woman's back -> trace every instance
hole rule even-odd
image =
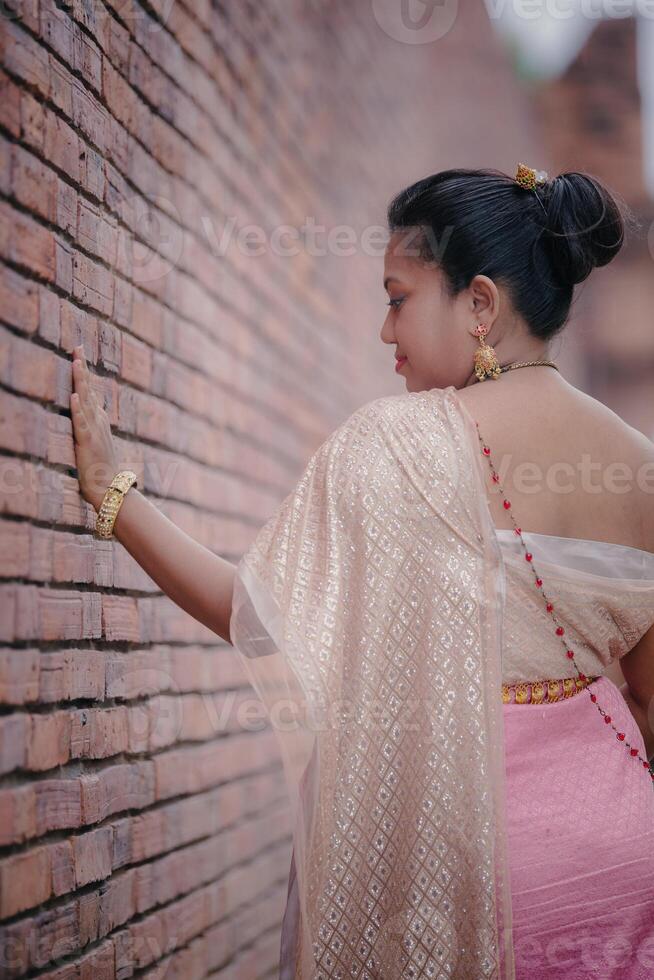
[[[505,511],[502,495],[488,479],[490,513],[497,528],[513,528],[511,514],[523,531],[621,544],[654,553],[654,444],[600,402],[571,385],[554,369],[545,367],[518,370],[457,391],[459,397],[477,423],[512,508]]]

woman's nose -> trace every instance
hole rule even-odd
[[[390,326],[388,314],[384,320],[380,333],[380,339],[385,343],[395,343],[392,329]]]

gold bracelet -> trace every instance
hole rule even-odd
[[[98,538],[107,539],[112,537],[115,520],[124,498],[131,486],[137,486],[137,475],[133,471],[123,470],[116,474],[106,490],[97,515],[95,529],[95,533]]]

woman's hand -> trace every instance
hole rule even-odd
[[[114,535],[158,586],[179,606],[218,635],[231,643],[229,630],[235,570],[235,566],[201,545],[175,525],[146,497],[134,487],[127,492],[118,512],[114,526]],[[82,496],[98,510],[107,487],[118,471],[117,456],[108,416],[91,389],[89,373],[81,346],[73,350],[73,392],[71,396],[71,409],[78,476]]]
[[[98,510],[107,487],[118,471],[117,456],[108,416],[103,406],[99,402],[90,385],[90,377],[82,346],[73,349],[73,391],[70,404],[73,428],[74,445],[81,495]]]

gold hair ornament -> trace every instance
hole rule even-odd
[[[538,184],[545,183],[548,179],[548,173],[542,169],[538,171],[519,162],[514,179],[523,187],[528,190],[535,190]]]
[[[534,192],[539,185],[544,185],[548,180],[548,175],[547,171],[534,169],[522,163],[519,163],[514,178],[518,185],[524,189]],[[547,216],[547,210],[539,196],[536,192],[535,195],[544,211]]]

